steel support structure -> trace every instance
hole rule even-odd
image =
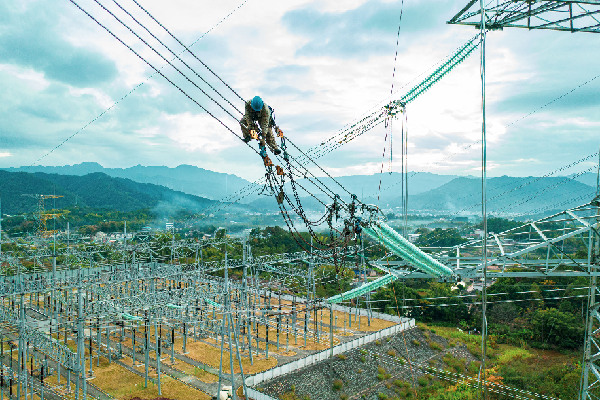
[[[513,27],[534,30],[552,30],[574,32],[600,33],[600,0],[505,0],[498,2],[490,3],[485,10],[485,27],[489,30],[501,30],[507,27]],[[449,24],[469,25],[480,29],[482,18],[479,0],[470,0],[467,5],[448,21]]]
[[[600,300],[597,282],[597,275],[591,273],[597,273],[600,269],[600,234],[598,230],[594,230],[589,236],[588,256],[589,256],[588,270],[591,274],[586,321],[586,330],[580,392],[580,400],[591,400],[600,398]],[[600,225],[600,207],[596,216],[596,223]],[[599,193],[594,201],[596,205],[600,206],[600,195]]]

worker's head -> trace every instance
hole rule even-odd
[[[257,112],[262,110],[264,104],[262,99],[258,96],[255,96],[251,101],[251,106],[254,111],[258,111]]]

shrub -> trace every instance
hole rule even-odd
[[[342,354],[338,354],[337,357],[337,358],[341,360],[345,360],[347,359],[346,355]]]
[[[420,346],[421,344],[417,339],[413,339],[412,342],[412,344],[416,346]]]
[[[396,351],[394,349],[390,349],[387,353],[389,356],[394,357],[396,356]]]
[[[382,381],[390,378],[391,376],[391,374],[387,373],[387,372],[384,368],[380,366],[378,369],[377,379],[380,381]]]
[[[388,399],[388,396],[385,394],[380,392],[377,396],[379,400],[384,400]]]
[[[381,341],[380,340],[376,340],[375,343],[377,345],[381,345]]]
[[[480,371],[479,370],[481,363],[478,361],[473,361],[469,364],[468,369],[468,371],[472,374],[476,374]]]
[[[418,379],[418,384],[421,386],[427,386],[428,382],[428,380],[426,376],[420,376]]]
[[[333,382],[333,390],[338,391],[343,387],[343,381],[339,379],[335,379]]]
[[[364,363],[366,362],[366,358],[364,355],[360,357],[360,361]]]
[[[348,400],[348,395],[346,394],[341,394],[340,396],[340,400]]]

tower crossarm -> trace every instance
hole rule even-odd
[[[537,0],[533,1],[521,0],[504,0],[485,8],[485,25],[488,30],[500,30],[506,27],[515,27],[529,29],[539,29],[578,32],[600,33],[600,20],[598,16],[600,12],[600,0]],[[481,22],[481,9],[478,0],[470,0],[467,5],[449,20],[449,24],[471,25],[479,29]]]

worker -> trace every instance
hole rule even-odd
[[[245,102],[245,113],[240,122],[243,135],[243,142],[248,143],[251,139],[250,131],[256,122],[257,122],[262,132],[267,145],[276,156],[282,152],[277,145],[273,133],[274,121],[272,117],[272,110],[259,96],[255,96],[250,100]]]

